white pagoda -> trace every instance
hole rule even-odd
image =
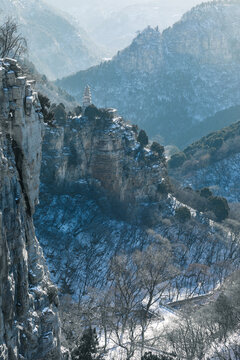
[[[83,112],[84,112],[86,108],[92,104],[91,93],[90,87],[91,86],[87,85],[84,92],[83,99]]]

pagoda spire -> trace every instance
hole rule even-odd
[[[84,112],[86,108],[92,104],[91,93],[90,87],[91,86],[87,85],[84,92],[83,99],[83,110]]]

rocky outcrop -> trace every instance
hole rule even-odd
[[[137,139],[137,129],[128,124],[120,117],[116,116],[112,117],[108,112],[95,110],[100,113],[96,116],[68,118],[64,124],[57,123],[55,127],[46,127],[43,146],[43,158],[41,176],[40,204],[35,215],[35,221],[37,232],[45,253],[54,280],[59,286],[63,293],[73,293],[77,298],[83,294],[87,286],[98,286],[104,282],[110,259],[115,254],[122,251],[132,251],[148,241],[148,235],[144,228],[158,222],[161,217],[172,215],[174,211],[173,200],[166,193],[161,195],[158,191],[158,185],[163,182],[166,177],[166,165],[164,156],[153,151],[148,147],[141,146]]]
[[[122,209],[125,215],[132,219],[139,220],[138,216],[151,205],[160,215],[159,203],[163,204],[162,197],[158,191],[158,186],[167,176],[165,160],[164,156],[143,147],[137,141],[137,135],[133,127],[125,122],[118,116],[112,118],[107,111],[94,118],[88,117],[72,118],[68,119],[64,127],[47,130],[44,142],[44,152],[42,181],[49,186],[52,182],[54,190],[66,188],[68,192],[80,192],[84,181],[89,190],[95,191],[96,196],[105,197],[107,201],[101,201],[105,206],[108,201],[114,208]],[[55,167],[51,166],[54,161]]]
[[[42,250],[36,238],[32,218],[38,198],[43,123],[37,96],[33,89],[32,83],[26,80],[16,62],[10,59],[0,60],[0,184],[0,360],[24,359],[29,360],[61,359],[60,344],[60,329],[57,311],[58,301],[57,290],[50,281]]]

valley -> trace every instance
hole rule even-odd
[[[1,14],[0,37],[0,360],[239,360],[240,268],[240,208],[239,199],[240,125],[239,67],[240,3],[236,0],[219,0],[204,2],[190,10],[193,0],[168,3],[124,1],[113,6],[110,0],[80,4],[39,0],[3,0],[0,5]],[[135,29],[149,19],[152,25],[140,30],[132,41]],[[188,11],[174,23],[172,16],[183,12]],[[103,60],[108,50],[112,59]],[[79,22],[71,17],[70,13],[79,17]]]

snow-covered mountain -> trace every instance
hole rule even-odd
[[[240,31],[240,2],[235,0],[221,0],[202,4],[194,8],[183,16],[181,21],[161,33],[157,30],[149,27],[137,36],[129,47],[117,54],[112,60],[58,81],[58,84],[80,99],[85,85],[89,84],[92,89],[94,103],[99,106],[114,106],[128,119],[146,129],[151,137],[160,138],[165,144],[172,143],[185,147],[194,137],[194,129],[197,124],[217,112],[240,103],[240,45],[239,41]],[[186,130],[192,130],[192,134],[186,134]]]
[[[92,41],[84,30],[72,19],[70,15],[65,14],[49,6],[44,2],[40,0],[2,0],[0,4],[1,22],[8,16],[12,16],[19,23],[19,31],[26,37],[29,47],[29,55],[30,59],[35,65],[40,72],[46,75],[51,79],[55,79],[64,75],[68,75],[72,72],[87,68],[92,65],[97,64],[101,58],[101,52],[97,45]]]

